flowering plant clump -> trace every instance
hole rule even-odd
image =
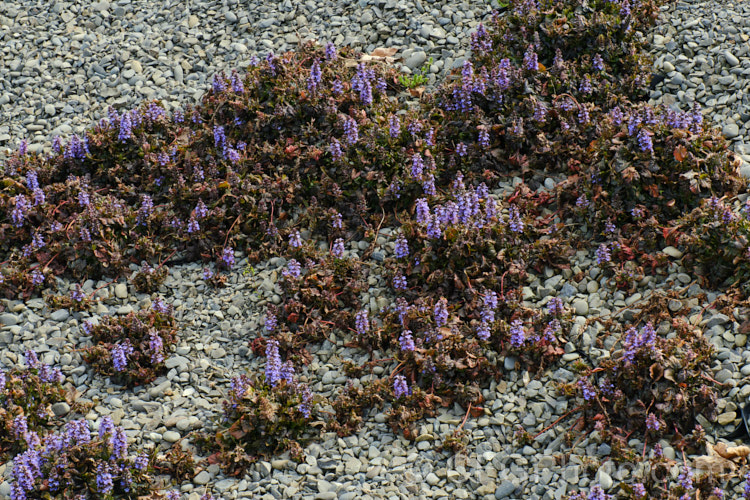
[[[12,463],[11,481],[11,500],[22,500],[34,498],[73,498],[81,495],[86,498],[93,497],[106,499],[119,498],[133,498],[150,492],[151,476],[151,459],[143,453],[133,457],[129,455],[127,437],[121,427],[115,426],[109,417],[104,417],[100,420],[98,435],[92,439],[87,420],[68,421],[63,432],[45,435],[44,439],[34,435],[26,451],[15,457]]]
[[[250,464],[261,458],[288,450],[294,459],[302,460],[300,442],[311,436],[314,430],[310,425],[315,415],[316,398],[307,386],[294,380],[294,370],[290,362],[281,363],[277,343],[273,340],[267,340],[266,372],[264,376],[240,375],[232,378],[227,399],[223,403],[224,415],[215,434],[204,434],[199,437],[200,445],[215,454],[216,459],[225,469],[228,474],[237,475],[242,474]]]
[[[346,329],[350,323],[352,314],[346,311],[346,305],[359,303],[359,295],[366,287],[365,269],[359,259],[344,259],[330,255],[326,258],[320,259],[308,258],[304,270],[298,260],[292,260],[282,272],[281,288],[284,292],[278,314],[280,321],[280,335],[288,345],[298,347],[305,343],[325,338],[327,332],[333,328]]]
[[[414,422],[442,405],[461,404],[473,417],[484,413],[482,389],[502,375],[503,358],[510,353],[540,370],[561,356],[569,314],[555,296],[539,306],[529,279],[568,269],[574,248],[593,255],[602,275],[631,290],[648,267],[657,275],[667,264],[662,243],[697,247],[686,251],[686,265],[707,264],[712,250],[718,248],[718,277],[744,280],[747,229],[730,203],[741,186],[735,172],[737,164],[718,131],[709,129],[697,108],[679,113],[642,104],[650,70],[638,33],[653,24],[658,2],[524,0],[511,3],[509,13],[475,29],[471,56],[448,81],[414,105],[406,105],[396,70],[349,50],[305,44],[298,52],[256,58],[244,73],[217,74],[201,103],[168,113],[158,100],[131,110],[114,111],[84,134],[54,142],[51,156],[29,152],[25,142],[5,165],[0,205],[0,293],[9,298],[28,298],[56,285],[60,276],[78,281],[123,278],[134,263],[143,263],[132,281],[138,291],[156,293],[169,264],[201,261],[206,283],[219,287],[230,282],[222,271],[235,269],[235,251],[246,253],[249,265],[274,256],[288,261],[278,273],[281,302],[267,306],[263,336],[250,341],[254,354],[266,357],[265,373],[233,378],[218,433],[198,438],[232,474],[238,474],[259,457],[285,451],[300,457],[299,441],[312,434],[315,402],[311,392],[294,378],[294,368],[309,360],[308,345],[342,333],[355,339],[345,347],[369,352],[373,359],[360,365],[345,359],[347,374],[360,376],[373,366],[393,362],[385,378],[348,384],[336,397],[327,427],[342,434],[354,431],[370,409],[390,403],[387,416],[394,430],[414,438]],[[640,324],[622,335],[619,349],[593,367],[581,366],[581,381],[562,387],[567,396],[581,396],[585,420],[626,454],[626,436],[697,443],[702,439],[692,419],[713,413],[716,399],[706,373],[712,350],[700,337],[675,318],[675,335]],[[162,372],[177,331],[170,310],[157,298],[152,311],[80,326],[97,345],[85,350],[86,359],[99,372],[127,385],[147,383]],[[99,497],[118,494],[119,472],[108,465],[111,454],[68,472]],[[12,452],[36,450],[34,435],[25,430],[32,413],[16,410],[1,420],[21,443]],[[17,495],[31,495],[39,479],[32,456],[19,461]],[[49,303],[79,310],[88,305],[81,285]],[[457,450],[464,441],[460,428],[444,444]],[[118,450],[105,431],[99,440]],[[601,498],[605,493],[592,487],[589,497]],[[675,227],[672,219],[690,213]],[[700,208],[702,198],[717,197]]]
[[[165,305],[158,298],[151,311],[133,312],[123,317],[107,317],[100,323],[94,326],[84,323],[95,345],[84,349],[84,359],[100,374],[111,377],[116,382],[127,386],[147,384],[166,370],[164,362],[176,341],[176,322],[172,314],[171,307]]]
[[[259,257],[272,248],[274,231],[287,225],[298,208],[316,201],[358,222],[363,215],[368,224],[375,218],[363,207],[378,206],[392,178],[407,160],[378,122],[378,114],[395,115],[397,104],[387,98],[395,70],[363,62],[350,69],[342,59],[355,57],[348,48],[341,51],[342,58],[324,58],[321,48],[308,44],[297,54],[289,53],[249,67],[246,75],[233,75],[234,84],[214,86],[199,105],[168,114],[157,100],[130,111],[110,111],[106,119],[46,157],[36,154],[13,155],[7,169],[9,189],[3,192],[0,230],[5,237],[0,249],[0,258],[5,262],[3,292],[10,297],[37,293],[41,287],[55,283],[48,277],[64,274],[78,279],[99,276],[121,277],[130,262],[146,261],[150,264],[178,253],[177,259],[202,260],[207,255],[224,255],[227,241],[252,247]],[[339,152],[328,150],[327,144],[339,144]]]
[[[724,198],[720,199],[714,196],[685,216],[670,229],[676,236],[676,242],[682,248],[688,249],[685,263],[697,271],[714,285],[733,286],[739,287],[746,298],[750,295],[750,203],[740,204]],[[740,205],[740,210],[733,210],[733,205]]]
[[[132,279],[132,283],[136,291],[140,293],[155,293],[166,278],[169,270],[166,267],[160,266],[156,268],[152,268],[148,263],[144,262],[140,271],[138,271]]]
[[[350,382],[338,393],[336,398],[331,403],[334,410],[334,416],[326,424],[327,429],[336,432],[340,436],[348,436],[359,429],[370,409],[382,408],[386,400],[385,395],[392,391],[396,392],[394,387],[389,387],[387,381],[383,379],[377,379],[371,383],[356,385]],[[360,367],[352,367],[352,374],[361,372]]]
[[[578,393],[582,398],[584,413],[589,424],[615,440],[623,440],[625,436],[643,436],[643,440],[653,442],[669,435],[691,435],[695,429],[695,416],[702,415],[711,421],[715,418],[717,395],[710,376],[711,344],[696,330],[679,318],[672,321],[675,336],[664,337],[649,323],[639,328],[629,327],[620,339],[621,347],[610,359],[602,360],[595,369],[585,370],[576,385]]]
[[[33,442],[32,436],[42,434],[46,430],[62,423],[51,411],[52,404],[67,401],[67,392],[62,386],[64,377],[58,368],[41,363],[33,349],[25,352],[26,369],[4,370],[0,367],[0,459],[7,458],[9,454],[16,454],[28,448]],[[29,436],[30,440],[25,439]]]

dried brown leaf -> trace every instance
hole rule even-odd
[[[719,443],[714,447],[714,451],[720,456],[726,459],[731,460],[737,458],[747,458],[750,453],[750,447],[746,446],[728,447],[723,443]]]
[[[373,50],[370,55],[374,57],[391,57],[399,50],[395,47],[387,48],[380,47]]]
[[[737,465],[731,461],[718,456],[699,456],[694,459],[693,464],[695,468],[714,474],[719,474],[728,470],[732,472],[737,471]]]

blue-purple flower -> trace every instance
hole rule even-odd
[[[603,71],[604,69],[604,63],[600,54],[596,53],[592,60],[592,64],[593,68],[597,71]]]
[[[30,369],[39,369],[40,363],[38,357],[35,351],[29,349],[24,352],[26,366]]]
[[[521,347],[525,343],[526,339],[526,333],[521,320],[517,319],[511,322],[510,333],[510,341],[511,345],[517,348]]]
[[[325,56],[328,61],[332,61],[337,59],[337,51],[335,46],[332,42],[328,42],[325,47]]]
[[[486,322],[482,321],[477,328],[477,336],[481,339],[485,341],[489,340],[491,334],[490,329],[490,325]]]
[[[399,338],[399,342],[401,351],[415,351],[415,345],[411,330],[406,329],[405,328]]]
[[[351,117],[344,117],[343,126],[344,132],[347,143],[351,145],[356,144],[359,138],[358,133],[358,129],[357,122]]]
[[[235,265],[234,251],[232,247],[225,247],[223,250],[221,259],[223,264],[230,269]]]
[[[518,209],[515,205],[510,205],[509,210],[509,224],[511,231],[518,233],[522,233],[524,229],[524,224],[521,217],[520,213]]]
[[[298,230],[294,230],[289,236],[289,245],[293,248],[299,248],[302,246],[302,242],[300,233]]]
[[[652,153],[654,152],[653,147],[653,143],[650,135],[645,129],[641,128],[638,133],[638,142],[639,146],[643,152],[647,152]]]
[[[331,252],[334,257],[341,260],[344,256],[345,247],[344,246],[344,242],[342,238],[337,238],[334,243]]]
[[[538,71],[539,67],[538,62],[538,57],[535,51],[534,45],[530,45],[524,55],[523,64],[524,68],[529,71]]]
[[[399,233],[396,240],[394,248],[394,253],[396,258],[404,258],[409,256],[409,250],[408,243],[403,233]]]
[[[15,227],[22,227],[25,218],[30,207],[30,205],[27,199],[24,195],[20,194],[15,197],[15,207],[11,214],[11,219]]]
[[[420,198],[416,200],[415,210],[416,208],[416,222],[419,224],[428,224],[430,217],[430,211],[429,206],[425,198]]]
[[[264,322],[264,326],[267,332],[272,333],[277,326],[277,320],[276,316],[270,310],[266,312],[266,316]]]
[[[310,75],[308,79],[308,88],[313,94],[317,92],[318,86],[320,86],[322,82],[322,74],[318,60],[316,59],[311,66]]]
[[[407,397],[411,393],[406,380],[403,375],[395,375],[394,380],[393,389],[395,398]]]
[[[118,138],[121,142],[125,142],[132,137],[132,122],[130,113],[123,113],[123,114],[120,120],[120,126]]]
[[[593,92],[591,81],[589,75],[585,75],[581,82],[579,87],[579,91],[584,94],[589,94]]]
[[[129,339],[124,340],[124,341],[113,346],[111,354],[113,363],[114,369],[119,372],[125,370],[127,363],[127,357],[134,352],[133,348],[130,344]]]
[[[219,93],[225,91],[227,87],[223,74],[217,73],[213,76],[212,86],[214,93]]]
[[[286,268],[282,272],[282,276],[287,278],[291,278],[298,279],[301,275],[301,266],[299,262],[295,259],[291,259],[287,264]]]
[[[588,379],[582,378],[577,383],[582,392],[584,400],[589,401],[596,397],[596,390],[591,384]]]
[[[430,128],[427,132],[425,138],[425,143],[429,146],[434,146],[435,144],[434,140],[435,130],[434,128]]]
[[[151,351],[150,360],[153,365],[155,365],[164,361],[164,350],[163,341],[160,335],[154,332],[151,332],[149,340],[149,350]]]
[[[311,416],[311,409],[313,397],[312,393],[307,385],[302,384],[297,388],[301,393],[301,401],[297,408],[303,416],[304,418],[309,419]]]
[[[434,307],[434,319],[437,327],[441,327],[446,325],[448,317],[447,300],[445,297],[441,297],[436,303]]]
[[[343,153],[340,142],[334,138],[331,143],[329,150],[334,161],[339,161],[343,157]]]
[[[609,249],[606,244],[602,243],[597,249],[595,253],[596,255],[596,261],[599,266],[611,261],[611,254]]]
[[[399,117],[395,115],[390,115],[389,118],[389,134],[391,138],[395,138],[399,136],[401,129]]]
[[[651,413],[649,413],[646,419],[646,428],[652,431],[657,431],[660,429],[661,425],[658,419],[655,414]]]
[[[236,71],[233,71],[231,78],[231,85],[233,92],[239,94],[244,93],[244,86],[241,78]]]
[[[99,424],[98,433],[98,439],[103,440],[108,435],[113,437],[115,427],[114,423],[111,417],[107,415],[102,417]]]
[[[489,148],[490,144],[489,133],[486,129],[483,129],[479,131],[478,142],[481,147],[485,149]]]
[[[281,370],[282,365],[278,347],[278,341],[269,338],[266,345],[266,358],[265,377],[268,384],[275,387],[282,378]]]
[[[366,334],[369,330],[370,324],[367,310],[362,309],[355,316],[355,328],[358,334],[362,336]]]
[[[111,473],[110,473],[108,465],[104,463],[100,463],[97,469],[96,481],[98,494],[99,493],[103,495],[108,495],[112,492],[113,488],[113,478]]]
[[[399,273],[394,276],[393,281],[393,285],[394,289],[399,290],[406,290],[407,288],[407,281],[403,274]]]

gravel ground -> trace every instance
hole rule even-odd
[[[26,137],[34,151],[47,148],[52,137],[80,132],[106,113],[107,107],[131,109],[144,99],[157,98],[172,108],[198,100],[216,71],[245,67],[252,55],[286,51],[311,38],[370,51],[377,47],[397,47],[406,72],[420,68],[430,56],[434,59],[429,71],[433,83],[467,56],[469,33],[492,8],[485,0],[449,4],[415,0],[264,2],[228,0],[212,2],[104,1],[83,6],[70,2],[6,0],[0,4],[0,106],[0,147],[14,148]],[[465,422],[471,441],[465,453],[453,456],[436,450],[463,418],[465,412],[456,406],[420,423],[416,443],[392,434],[382,413],[369,417],[360,432],[342,439],[331,433],[307,448],[305,462],[298,465],[282,457],[257,464],[245,479],[225,478],[215,465],[206,468],[180,487],[186,498],[197,500],[207,484],[219,498],[317,498],[321,499],[440,498],[556,498],[598,483],[611,492],[624,477],[607,461],[611,450],[590,434],[571,448],[562,439],[572,421],[554,422],[572,408],[569,400],[556,392],[555,383],[574,380],[572,365],[580,359],[595,360],[606,353],[595,342],[606,318],[630,318],[650,296],[677,288],[683,292],[669,305],[700,326],[718,349],[713,376],[724,385],[718,421],[730,428],[737,419],[736,401],[750,394],[750,352],[743,352],[748,338],[737,331],[745,318],[738,310],[732,318],[714,312],[696,297],[703,291],[680,264],[680,251],[666,248],[671,261],[668,276],[643,278],[634,294],[627,296],[602,277],[593,253],[579,252],[562,275],[550,269],[529,279],[523,300],[542,306],[553,296],[560,296],[575,313],[561,363],[537,380],[518,368],[513,358],[504,359],[504,379],[484,390],[487,415]],[[22,365],[24,349],[35,348],[44,362],[58,364],[85,401],[96,403],[86,418],[94,424],[106,414],[125,429],[134,446],[167,448],[191,431],[216,420],[232,374],[262,370],[264,362],[248,351],[247,340],[257,335],[266,303],[280,301],[277,278],[286,261],[276,258],[255,266],[255,274],[245,276],[243,256],[239,254],[225,289],[207,291],[200,264],[172,266],[167,281],[154,296],[138,294],[123,282],[106,286],[97,293],[104,299],[93,314],[50,310],[41,299],[10,303],[0,318],[0,366]],[[743,155],[748,112],[740,95],[750,71],[746,3],[680,2],[664,12],[663,24],[653,32],[655,71],[667,78],[655,88],[652,101],[688,108],[696,98]],[[167,360],[168,374],[146,387],[124,391],[91,374],[75,350],[90,342],[80,330],[82,321],[149,307],[157,295],[174,306],[181,328],[177,352]],[[360,356],[344,346],[349,339],[332,337],[312,352],[313,360],[300,374],[317,394],[333,395],[346,383],[341,360]],[[386,284],[378,278],[379,259],[366,262],[373,269],[367,301],[375,312],[386,299]],[[394,246],[390,229],[382,229],[374,254],[390,258]],[[533,435],[550,426],[531,445],[519,446],[513,435],[520,425]],[[347,258],[357,258],[368,242],[352,242]],[[497,189],[497,197],[511,192],[519,178]],[[717,425],[701,421],[710,436],[724,431]],[[86,282],[83,289],[89,293],[105,283]],[[0,483],[0,498],[9,495],[8,481]],[[664,441],[664,456],[675,457],[675,451]],[[599,465],[595,474],[585,472],[592,459]],[[0,478],[10,474],[8,465],[0,465]],[[551,178],[541,190],[555,186]]]

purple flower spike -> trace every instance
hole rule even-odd
[[[416,222],[419,224],[427,224],[430,219],[430,211],[429,206],[425,198],[420,198],[416,200]]]
[[[132,124],[131,117],[130,113],[124,113],[120,121],[120,128],[118,138],[118,140],[124,143],[125,142],[132,137]]]
[[[600,54],[597,53],[592,60],[592,64],[593,68],[597,71],[603,71],[604,69],[604,63]]]
[[[611,256],[609,248],[606,244],[601,244],[596,251],[596,257],[597,265],[601,266],[605,263],[611,261]]]
[[[358,129],[357,122],[353,118],[349,117],[345,117],[343,125],[344,131],[345,136],[348,144],[352,145],[357,143],[359,137],[358,134]]]
[[[264,323],[265,328],[268,333],[272,333],[277,326],[277,319],[275,315],[271,311],[267,311]]]
[[[28,368],[33,369],[38,369],[40,364],[38,357],[35,351],[29,349],[25,351],[24,356],[25,354],[25,362]]]
[[[268,339],[266,347],[266,361],[265,376],[266,380],[271,386],[275,387],[282,378],[282,374],[281,372],[282,366],[278,348],[278,341],[272,339]]]
[[[297,230],[295,230],[290,234],[289,239],[289,245],[294,248],[299,248],[302,246],[302,242],[300,232]]]
[[[524,229],[524,224],[521,218],[520,213],[518,209],[514,204],[509,207],[509,224],[511,231],[518,233],[522,233]]]
[[[405,277],[401,274],[399,272],[393,279],[393,285],[394,289],[399,290],[406,290],[407,288],[407,281]]]
[[[448,315],[449,315],[447,307],[447,298],[441,297],[434,307],[434,317],[437,327],[442,327],[447,323]]]
[[[333,139],[329,148],[332,157],[334,161],[339,161],[343,156],[343,152],[340,144],[338,140]]]
[[[650,134],[643,128],[638,131],[638,142],[639,146],[643,152],[654,153],[653,147],[653,143]]]
[[[96,481],[98,494],[107,495],[111,493],[113,489],[113,478],[106,463],[100,463],[97,469]]]
[[[479,132],[478,141],[479,145],[484,149],[488,149],[490,146],[489,132],[484,129]]]
[[[235,261],[234,252],[232,247],[227,247],[223,249],[222,256],[222,261],[225,266],[230,269],[235,265]]]
[[[23,415],[17,415],[13,420],[11,425],[14,436],[18,439],[22,438],[28,431],[28,426],[26,417]]]
[[[655,414],[651,413],[649,413],[646,419],[646,427],[650,430],[654,431],[658,431],[660,429],[661,425]]]
[[[490,328],[489,324],[485,322],[481,322],[478,327],[477,330],[477,335],[480,339],[485,341],[489,340],[489,339],[491,335]]]
[[[581,388],[584,400],[589,401],[596,397],[596,390],[587,379],[580,379],[577,384]]]
[[[530,45],[524,55],[523,64],[524,68],[529,71],[538,71],[539,67],[537,54],[536,54],[534,45]]]
[[[149,345],[149,350],[151,351],[150,360],[153,365],[156,365],[164,361],[164,350],[163,341],[161,337],[158,333],[152,332],[150,336]]]
[[[301,385],[299,390],[301,391],[302,400],[297,408],[303,416],[304,418],[309,419],[311,416],[311,408],[313,397],[312,393],[307,385]]]
[[[400,375],[396,375],[394,378],[394,386],[393,384],[394,395],[397,399],[402,397],[406,397],[410,395],[410,390],[407,382],[404,376]]]
[[[361,310],[356,314],[355,319],[355,326],[356,330],[359,335],[365,335],[369,330],[370,325],[368,317],[368,312],[365,310]]]
[[[511,336],[510,341],[513,346],[517,348],[521,347],[526,341],[526,333],[523,326],[521,319],[515,319],[511,324],[510,332]]]
[[[344,256],[345,247],[344,246],[344,242],[342,238],[337,238],[334,243],[331,252],[334,257],[341,260]]]
[[[311,93],[315,94],[322,83],[322,73],[319,64],[318,60],[316,59],[311,66],[310,75],[308,79],[308,89]]]
[[[112,418],[109,416],[105,416],[101,419],[98,431],[98,436],[100,440],[103,440],[108,433],[110,436],[114,435],[114,429],[115,427]]]
[[[214,75],[212,85],[214,93],[219,93],[225,91],[227,87],[225,80],[222,73],[218,73]]]
[[[399,117],[395,115],[391,115],[389,118],[389,134],[391,138],[395,138],[399,136],[401,129]]]
[[[337,50],[335,46],[332,42],[328,42],[325,47],[325,56],[328,61],[332,61],[337,59]]]
[[[404,329],[400,337],[399,338],[399,342],[401,351],[415,351],[415,345],[411,330]]]
[[[24,220],[30,207],[30,205],[27,199],[24,195],[18,194],[15,199],[15,207],[11,214],[11,219],[15,227],[23,227]]]
[[[244,93],[244,86],[241,78],[236,71],[233,71],[231,78],[231,85],[233,92],[239,94]]]
[[[130,344],[129,340],[126,339],[124,342],[117,344],[112,348],[112,352],[111,354],[114,367],[116,371],[121,372],[126,369],[127,363],[127,356],[134,352],[133,348]]]
[[[286,269],[282,270],[282,274],[284,277],[296,279],[301,276],[301,266],[299,262],[295,259],[291,259],[288,263]]]
[[[281,379],[285,380],[289,384],[293,384],[293,378],[295,371],[293,365],[291,361],[286,361],[281,365],[280,376],[281,374]]]
[[[394,252],[396,258],[404,258],[409,256],[409,250],[408,243],[406,239],[403,234],[404,233],[399,233],[395,243]]]

